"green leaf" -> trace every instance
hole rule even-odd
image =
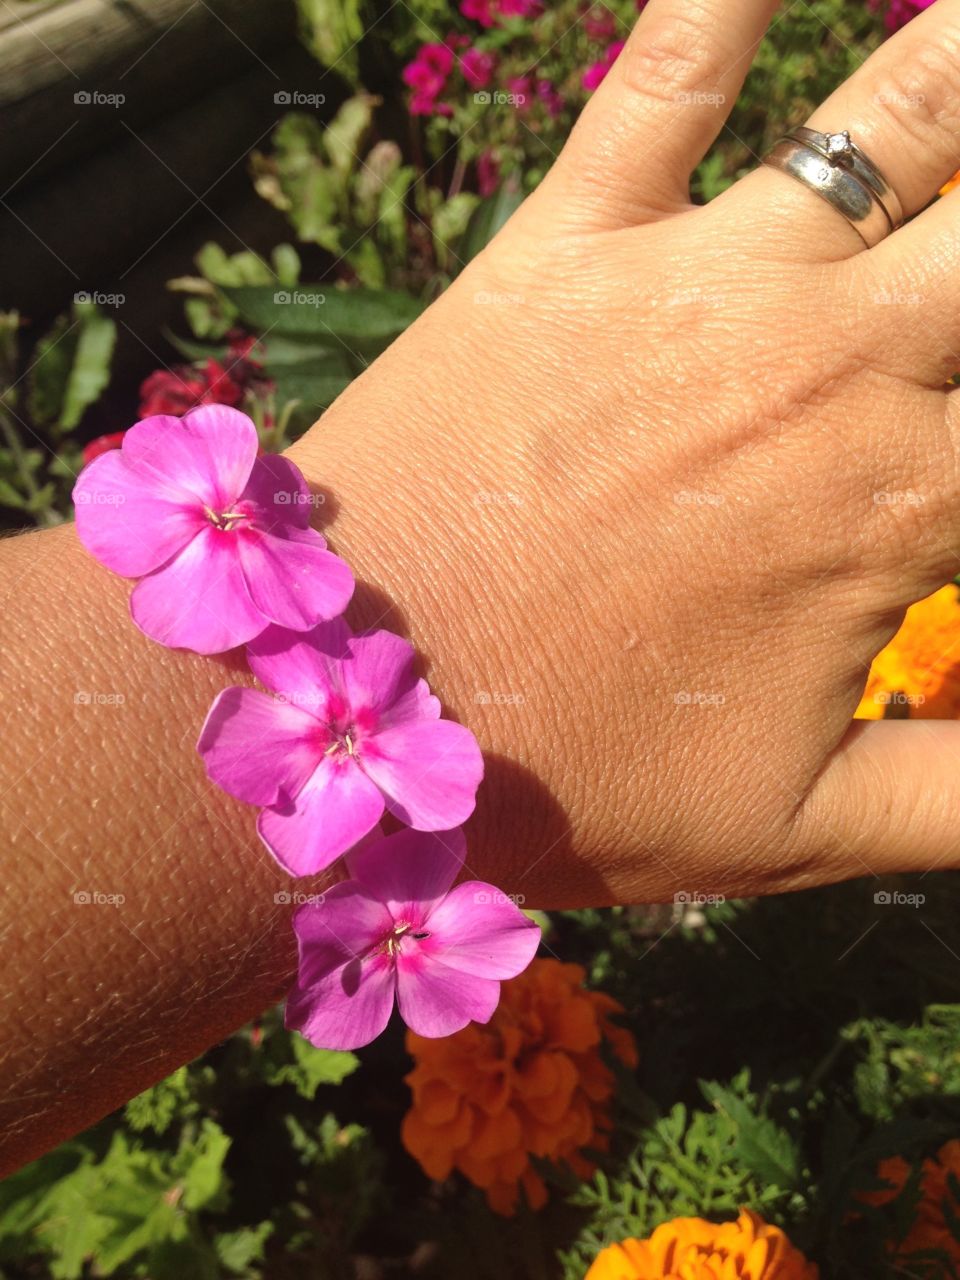
[[[195,1145],[186,1152],[179,1153],[175,1165],[183,1158],[184,1162],[180,1179],[183,1190],[183,1204],[186,1209],[195,1210],[206,1207],[214,1208],[223,1207],[223,1200],[227,1186],[222,1166],[231,1141],[215,1121],[206,1117],[202,1123],[200,1134]]]
[[[338,1085],[359,1066],[359,1059],[352,1053],[317,1049],[301,1036],[295,1035],[290,1038],[294,1062],[275,1066],[267,1063],[265,1073],[268,1083],[275,1085],[291,1083],[304,1098],[312,1100],[321,1085]]]
[[[407,327],[423,310],[423,304],[407,294],[385,290],[341,289],[326,285],[303,285],[294,290],[278,290],[273,287],[251,287],[229,288],[224,291],[246,325],[260,334],[307,338],[335,345],[339,339],[349,347],[371,345],[389,342]]]
[[[365,32],[361,11],[361,0],[297,0],[303,40],[314,56],[326,67],[334,66],[349,79],[356,78],[358,61],[356,47]]]
[[[370,95],[360,94],[348,99],[341,105],[334,118],[323,132],[324,149],[334,168],[344,177],[362,164],[359,153],[372,121],[374,107],[378,100]]]
[[[737,1153],[747,1168],[760,1179],[771,1186],[787,1190],[800,1189],[800,1183],[797,1152],[792,1138],[768,1117],[752,1109],[750,1104],[731,1090],[713,1082],[700,1081],[700,1088],[705,1098],[730,1119],[735,1127]]]
[[[78,425],[86,409],[97,400],[109,381],[111,361],[116,341],[116,326],[113,320],[101,314],[93,303],[75,304],[74,313],[79,322],[78,339],[66,385],[58,422],[61,431],[71,431]]]
[[[458,256],[467,264],[482,251],[519,207],[523,200],[522,193],[504,186],[492,195],[482,200],[473,211],[458,247]]]
[[[251,1263],[263,1260],[265,1242],[273,1232],[274,1228],[272,1221],[266,1220],[253,1227],[245,1227],[234,1231],[218,1233],[213,1240],[217,1256],[224,1267],[233,1272],[239,1274],[247,1270]]]
[[[49,426],[56,422],[61,412],[78,339],[76,331],[79,320],[62,315],[57,318],[49,332],[37,344],[28,379],[27,407],[34,425],[41,427]]]

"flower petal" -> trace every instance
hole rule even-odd
[[[321,894],[319,901],[305,904],[294,912],[292,922],[299,946],[298,982],[309,987],[346,962],[377,948],[393,930],[393,920],[384,905],[369,895],[362,886],[353,881],[342,881]]]
[[[311,511],[314,505],[312,494],[301,472],[289,459],[276,454],[266,454],[256,458],[241,499],[255,503],[264,512],[265,520],[263,527],[269,529],[277,522],[303,529],[309,525]]]
[[[269,688],[308,708],[322,713],[331,694],[341,693],[340,659],[348,653],[349,629],[341,617],[321,624],[307,633],[295,633],[277,626],[269,626],[249,644],[248,658],[251,669],[259,681]]]
[[[349,648],[349,660],[344,664],[343,681],[344,692],[353,708],[366,707],[380,713],[387,711],[400,698],[410,693],[417,680],[413,672],[415,651],[412,645],[400,636],[386,630],[378,630],[363,634],[352,636]]]
[[[215,511],[222,511],[237,500],[247,483],[257,455],[258,439],[255,425],[246,415],[225,405],[205,405],[192,410],[182,418],[163,415],[147,418],[133,426],[124,437],[122,453],[137,469],[156,478],[174,498],[190,495]]]
[[[320,622],[337,617],[346,607],[355,589],[353,575],[346,563],[327,549],[321,535],[315,534],[316,542],[305,541],[303,535],[294,540],[252,528],[239,530],[237,535],[240,558],[249,594],[260,611],[274,623],[298,632],[310,629]]]
[[[298,939],[299,961],[297,981],[288,999],[285,1019],[287,1027],[299,1030],[313,1043],[321,1048],[354,1049],[372,1041],[385,1028],[393,1008],[396,975],[388,953],[376,949],[392,927],[392,918],[382,905],[372,899],[354,882],[344,882],[328,890],[320,903],[304,905],[293,916],[293,927]]]
[[[415,1033],[428,1038],[441,1038],[460,1030],[471,1021],[486,1023],[499,1003],[500,985],[498,981],[474,976],[451,969],[435,959],[412,951],[406,953],[401,946],[397,959],[397,998],[401,1015],[406,1023]]]
[[[469,730],[455,722],[443,719],[434,721],[414,721],[391,727],[373,735],[363,743],[361,758],[364,770],[386,795],[388,809],[403,822],[419,830],[448,830],[463,823],[474,810],[477,789],[483,775],[483,759],[475,737]]]
[[[108,568],[124,576],[137,577],[155,570],[176,554],[206,523],[198,506],[169,500],[164,488],[132,467],[121,451],[115,450],[99,456],[81,472],[73,491],[78,537],[87,550]]]
[[[323,745],[318,742],[319,723],[308,712],[253,689],[232,686],[219,694],[208,712],[197,746],[209,777],[226,792],[245,802],[258,805],[270,805],[293,797],[303,788],[322,758]]]
[[[477,881],[467,881],[458,885],[437,905],[423,923],[430,936],[420,943],[421,950],[449,968],[479,977],[502,980],[516,976],[529,965],[539,946],[541,931],[511,900],[492,885]]]
[[[324,756],[318,767],[296,797],[283,805],[262,809],[258,821],[258,831],[268,850],[289,873],[297,877],[313,874],[324,869],[361,840],[381,818],[384,805],[380,792],[355,764]]]
[[[347,858],[347,866],[352,877],[372,895],[384,903],[395,921],[417,925],[426,919],[449,891],[463,863],[467,846],[462,831],[458,828],[437,834],[411,831],[403,831],[351,851]]]
[[[132,593],[130,607],[134,621],[146,635],[168,647],[182,647],[206,654],[223,652],[252,639],[268,624],[248,596],[236,550],[235,535],[207,524],[171,561],[139,582]]]

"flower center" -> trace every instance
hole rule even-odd
[[[329,726],[332,737],[332,740],[325,750],[325,756],[335,755],[353,757],[358,754],[358,742],[354,726],[350,725],[347,729],[341,731],[333,726]]]
[[[413,940],[420,941],[430,936],[428,931],[414,931],[414,926],[408,923],[397,923],[391,933],[387,935],[382,945],[389,957],[395,958],[400,951],[402,941],[405,936],[410,936]]]
[[[242,522],[248,519],[247,513],[242,511],[230,510],[223,512],[217,512],[206,506],[203,509],[206,517],[214,527],[222,531],[231,532]]]

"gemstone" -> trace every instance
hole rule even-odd
[[[827,156],[833,164],[842,163],[852,158],[853,154],[853,148],[848,131],[826,135],[825,148]]]

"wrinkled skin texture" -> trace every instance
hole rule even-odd
[[[487,772],[468,831],[467,873],[543,907],[668,899],[679,891],[752,895],[893,870],[957,866],[958,725],[886,721],[848,728],[872,658],[894,631],[904,608],[957,573],[958,413],[943,384],[959,363],[957,192],[869,252],[833,209],[781,174],[754,172],[706,209],[688,207],[687,177],[719,129],[773,6],[768,0],[653,0],[545,183],[441,300],[344,395],[290,455],[328,498],[325,533],[358,575],[350,622],[405,631],[446,711],[477,733]],[[6,989],[1,1030],[0,1165],[7,1170],[94,1120],[251,1017],[288,987],[295,960],[284,879],[255,838],[253,812],[208,783],[192,743],[215,693],[245,678],[235,662],[160,650],[129,626],[126,583],[103,573],[65,528],[0,546],[6,738],[0,776],[8,881],[0,922]],[[849,128],[886,172],[913,216],[952,174],[960,151],[960,0],[940,0],[877,53],[811,123]],[[78,889],[125,895],[123,907],[75,906]],[[124,693],[123,708],[74,702],[75,690]]]

